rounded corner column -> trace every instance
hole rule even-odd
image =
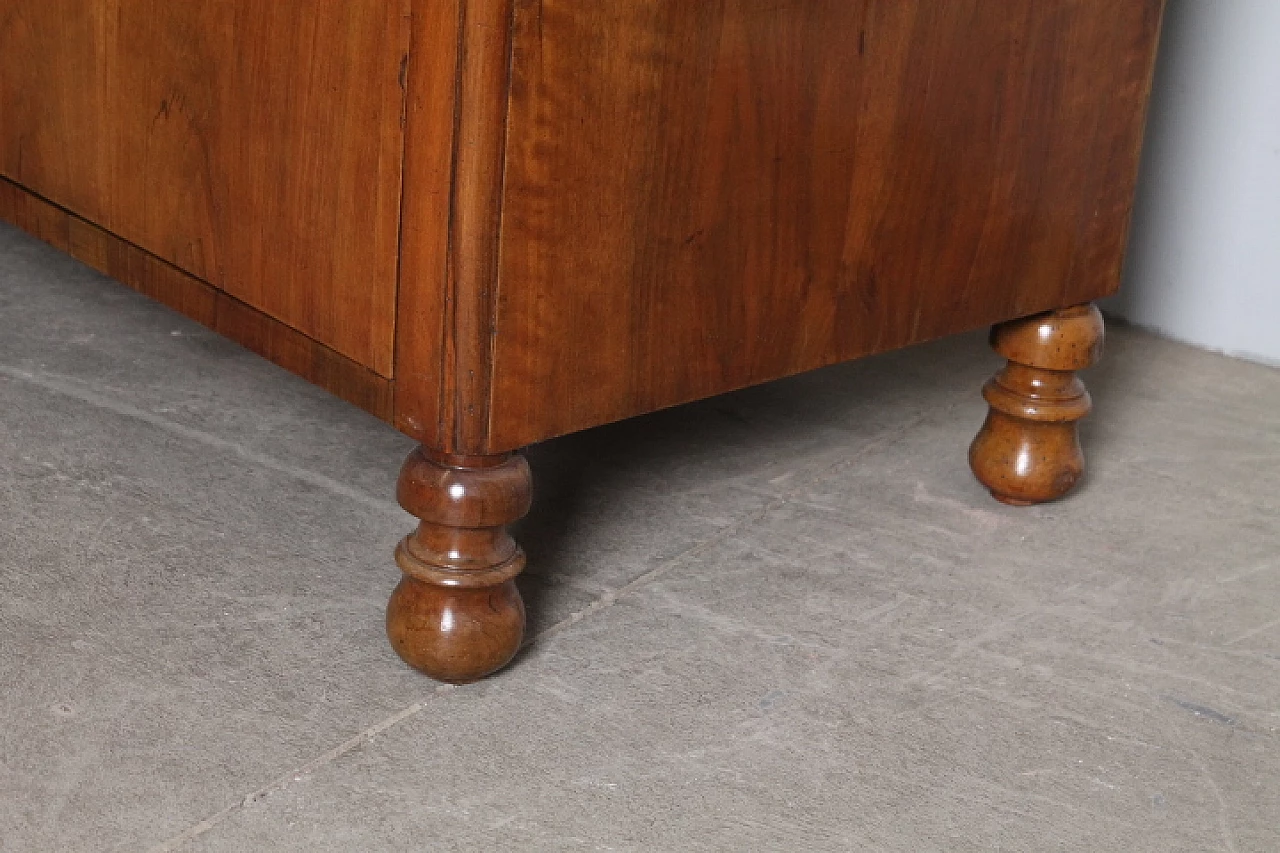
[[[476,681],[504,667],[522,646],[526,611],[513,579],[524,569],[525,555],[505,528],[528,513],[532,497],[532,480],[528,464],[521,455],[472,456],[438,453],[421,446],[405,462],[398,482],[397,497],[402,507],[421,521],[419,527],[399,544],[395,557],[403,576],[388,602],[386,624],[390,644],[405,662],[437,680],[458,684]]]

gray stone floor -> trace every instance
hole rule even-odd
[[[437,687],[399,665],[382,638],[381,608],[396,578],[390,551],[411,522],[390,500],[407,441],[384,425],[9,228],[0,229],[0,851],[522,850],[1278,851],[1280,832],[1280,372],[1196,351],[1123,328],[1113,329],[1105,365],[1087,375],[1098,409],[1084,431],[1092,469],[1080,492],[1058,504],[1020,511],[994,504],[968,475],[964,451],[984,412],[977,389],[998,364],[980,335],[961,336],[551,442],[530,451],[539,501],[518,532],[533,560],[524,584],[535,641],[502,676],[465,689]]]

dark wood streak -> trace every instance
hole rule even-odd
[[[458,135],[463,0],[415,3],[411,25],[412,47],[408,66],[405,135],[404,190],[401,206],[401,260],[397,313],[395,426],[428,446],[446,447],[453,431],[445,428],[446,377],[452,374],[451,311],[454,300],[450,285],[450,258],[453,230],[453,187],[455,176],[455,141]]]
[[[422,39],[418,63],[410,67],[410,78],[419,88],[407,122],[407,169],[411,176],[404,212],[407,232],[433,244],[408,247],[401,286],[401,317],[422,318],[430,310],[443,319],[438,338],[422,346],[401,346],[398,369],[411,373],[415,382],[402,385],[397,404],[397,425],[430,446],[467,454],[484,451],[489,421],[495,309],[498,302],[498,270],[511,55],[512,0],[457,0],[418,11],[413,32]],[[450,92],[441,85],[445,66],[452,61],[456,68],[456,87]],[[423,341],[429,333],[412,329],[414,341]],[[442,207],[443,189],[448,189],[448,209]],[[452,182],[441,183],[447,165]],[[454,133],[450,139],[441,130],[450,125]]]

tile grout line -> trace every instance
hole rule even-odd
[[[148,853],[171,853],[186,843],[204,834],[236,812],[266,797],[275,791],[284,789],[294,782],[337,759],[404,720],[417,715],[425,708],[425,701],[414,704],[362,731],[324,753],[243,797],[238,801],[169,839],[148,849]],[[436,688],[437,693],[453,690],[451,685],[442,685]]]
[[[850,455],[841,457],[834,462],[800,481],[760,509],[735,522],[721,528],[704,540],[693,545],[616,589],[604,592],[597,600],[527,640],[522,648],[527,648],[542,640],[548,639],[592,615],[609,609],[620,600],[672,571],[689,558],[694,557],[721,543],[746,526],[760,522],[771,513],[792,502],[800,491],[851,465],[867,452],[893,443],[902,432],[918,425],[925,420],[925,415],[919,413],[900,427],[898,431],[869,441]]]
[[[284,462],[244,446],[91,391],[72,378],[49,373],[37,373],[0,364],[0,374],[119,415],[141,421],[170,434],[231,453],[243,459],[318,488],[349,499],[375,510],[399,514],[403,511],[395,503],[378,499],[326,476]],[[797,482],[794,486],[756,512],[721,528],[706,538],[618,588],[604,591],[594,602],[526,640],[522,650],[549,639],[592,616],[612,608],[621,599],[636,592],[697,555],[722,542],[747,525],[758,522],[793,499],[801,490],[848,466],[867,452],[893,442],[901,432],[925,421],[925,414],[918,414],[897,429],[867,443],[853,453]],[[403,721],[419,715],[427,707],[425,698],[378,722],[169,839],[149,849],[148,853],[169,853],[216,827],[230,816],[326,766]],[[452,684],[435,687],[435,696],[454,691]]]
[[[527,649],[558,634],[596,614],[609,610],[619,601],[668,573],[689,559],[726,540],[736,532],[763,519],[772,512],[790,503],[801,490],[851,465],[868,452],[893,443],[904,432],[926,420],[926,414],[917,414],[895,431],[868,442],[855,451],[805,478],[761,509],[719,529],[713,534],[618,588],[606,591],[592,603],[527,639],[520,649]],[[172,837],[148,849],[147,853],[172,853],[187,843],[208,832],[238,812],[289,786],[349,753],[402,722],[417,716],[427,709],[428,696],[365,729],[322,754],[245,796],[236,802]],[[435,687],[433,696],[445,695],[459,689],[448,684]]]
[[[198,429],[189,427],[147,411],[93,392],[71,378],[48,373],[35,373],[0,364],[0,374],[122,416],[142,421],[167,433],[218,449],[228,451],[245,460],[320,489],[354,501],[376,511],[403,516],[403,511],[393,502],[379,499],[327,476],[287,463],[239,444]]]
[[[402,513],[397,504],[378,499],[326,476],[281,461],[238,444],[91,391],[72,378],[48,373],[39,374],[0,364],[0,374],[123,416],[139,420],[162,431],[231,453],[243,459],[379,511]],[[715,533],[618,588],[604,591],[597,600],[525,641],[524,649],[554,636],[596,614],[610,609],[620,600],[665,575],[689,559],[722,542],[748,524],[755,523],[786,504],[804,488],[849,465],[869,451],[892,442],[901,432],[925,420],[925,414],[918,414],[896,431],[872,440],[853,453],[803,479],[760,510],[722,528]],[[150,849],[148,853],[169,853],[214,828],[233,814],[329,764],[396,725],[421,713],[426,707],[424,699],[367,728],[320,755],[254,791],[229,806]],[[435,695],[451,692],[455,687],[443,684],[435,689]]]

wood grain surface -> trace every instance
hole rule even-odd
[[[933,3],[892,0],[638,0],[587,4],[573,0],[515,0],[500,262],[495,309],[488,435],[473,451],[499,452],[567,432],[843,360],[1109,294],[1118,284],[1161,11],[1161,0],[955,0]]]
[[[393,393],[391,381],[139,248],[0,177],[0,221],[9,222],[110,277],[158,301],[379,418],[391,421]]]
[[[401,430],[435,448],[467,453],[487,442],[498,270],[510,60],[512,0],[440,0],[415,7],[412,50],[408,71],[410,97],[406,114],[405,186],[397,373],[405,379],[397,383],[396,424]]]
[[[1089,303],[1118,287],[1164,0],[280,0],[7,0],[0,9],[0,216],[385,419],[424,444],[404,465],[397,497],[421,523],[396,552],[403,577],[387,609],[388,636],[405,661],[440,679],[465,683],[503,666],[519,648],[526,615],[514,582],[526,559],[506,528],[527,513],[533,492],[528,465],[512,451],[546,438],[955,332],[1000,322],[993,342],[1010,363],[986,389],[992,414],[971,455],[975,471],[1001,501],[1028,503],[1062,494],[1083,470],[1074,426],[1090,403],[1072,372],[1095,358],[1102,330]]]
[[[501,454],[545,438],[942,335],[1099,298],[1118,286],[1163,0],[1079,0],[708,0],[383,0],[367,3],[117,0],[10,0],[0,18],[0,172],[154,260],[190,274],[163,297],[207,323],[210,293],[226,293],[226,313],[272,319],[270,340],[300,340],[394,382],[394,424],[434,449],[455,454]],[[303,352],[304,346],[269,345],[233,323],[233,334],[261,350]],[[275,355],[308,375],[318,370],[303,357]]]
[[[0,173],[382,375],[392,375],[402,143],[402,67],[408,48],[410,0],[331,3],[318,0],[260,3],[253,0],[5,0],[0,21]]]

